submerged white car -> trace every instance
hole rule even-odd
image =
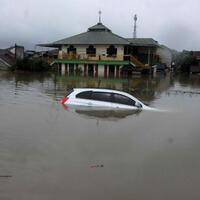
[[[85,106],[90,107],[95,107],[113,109],[144,109],[151,110],[151,108],[147,106],[140,101],[136,98],[129,94],[128,93],[116,90],[109,89],[89,88],[75,88],[67,93],[67,95],[61,99],[61,103],[65,105]]]

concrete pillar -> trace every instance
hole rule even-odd
[[[148,66],[150,66],[150,62],[151,50],[152,49],[148,48]]]
[[[155,65],[152,67],[153,73],[153,77],[157,76],[156,75],[157,69]]]
[[[61,64],[58,64],[58,71],[60,74],[61,70]]]
[[[70,66],[70,75],[73,75],[74,77],[75,71],[75,66],[76,65],[72,64]]]
[[[119,66],[117,64],[116,68],[115,72],[116,70],[116,76],[115,77],[119,78],[120,74],[119,73]]]
[[[84,72],[84,65],[82,64],[80,65],[79,66],[81,70],[81,73],[83,76]]]
[[[107,78],[108,74],[107,73],[108,69],[107,71],[108,66],[106,64],[104,67],[104,77]]]
[[[78,64],[76,64],[75,71],[76,76],[78,73]]]
[[[98,65],[98,76],[104,77],[104,65]]]
[[[84,64],[84,76],[87,76],[88,72],[88,68],[87,70],[88,67],[87,64]]]
[[[69,64],[66,64],[66,73],[69,74]]]
[[[94,76],[97,77],[98,77],[98,64],[95,64],[94,67]]]
[[[76,75],[76,65],[74,63],[73,71],[73,75]]]
[[[65,64],[61,64],[61,74],[64,75],[65,73]]]
[[[114,77],[117,77],[117,66],[115,64],[114,69]]]
[[[114,64],[114,77],[116,77],[116,66]]]

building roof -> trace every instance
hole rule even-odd
[[[101,23],[97,23],[97,24],[89,28],[88,27],[88,31],[77,35],[60,40],[57,41],[52,43],[46,44],[41,44],[38,46],[51,47],[59,47],[62,45],[93,45],[97,44],[118,45],[124,45],[129,44],[129,41],[128,40],[113,33],[112,32],[111,30]]]
[[[100,22],[95,25],[89,28],[88,27],[88,31],[104,31],[111,32],[111,30],[101,23]]]
[[[9,50],[5,49],[0,49],[0,59],[6,63],[11,66],[12,65],[14,64],[16,60],[15,59],[15,55],[10,52]]]
[[[158,42],[151,38],[127,38],[127,39],[130,43],[131,45],[136,46],[150,46],[157,47],[159,46]]]

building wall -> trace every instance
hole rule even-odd
[[[76,49],[76,55],[71,55],[67,54],[67,50],[68,46],[63,46],[62,48],[62,52],[59,52],[59,58],[63,58],[73,59],[71,58],[81,59],[98,60],[123,60],[124,56],[124,46],[122,45],[115,45],[115,48],[117,48],[117,53],[116,57],[109,57],[106,55],[107,49],[110,45],[94,45],[94,46],[96,49],[96,56],[88,56],[86,53],[86,49],[87,49],[89,45],[73,45]]]
[[[23,59],[24,57],[24,47],[22,46],[15,46],[13,47],[9,50],[9,51],[14,54],[16,59]]]

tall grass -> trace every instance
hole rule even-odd
[[[31,59],[27,58],[25,58],[23,59],[17,60],[16,63],[12,66],[11,70],[13,71],[17,70],[28,71],[47,71],[51,69],[51,67],[45,60],[38,58]]]

